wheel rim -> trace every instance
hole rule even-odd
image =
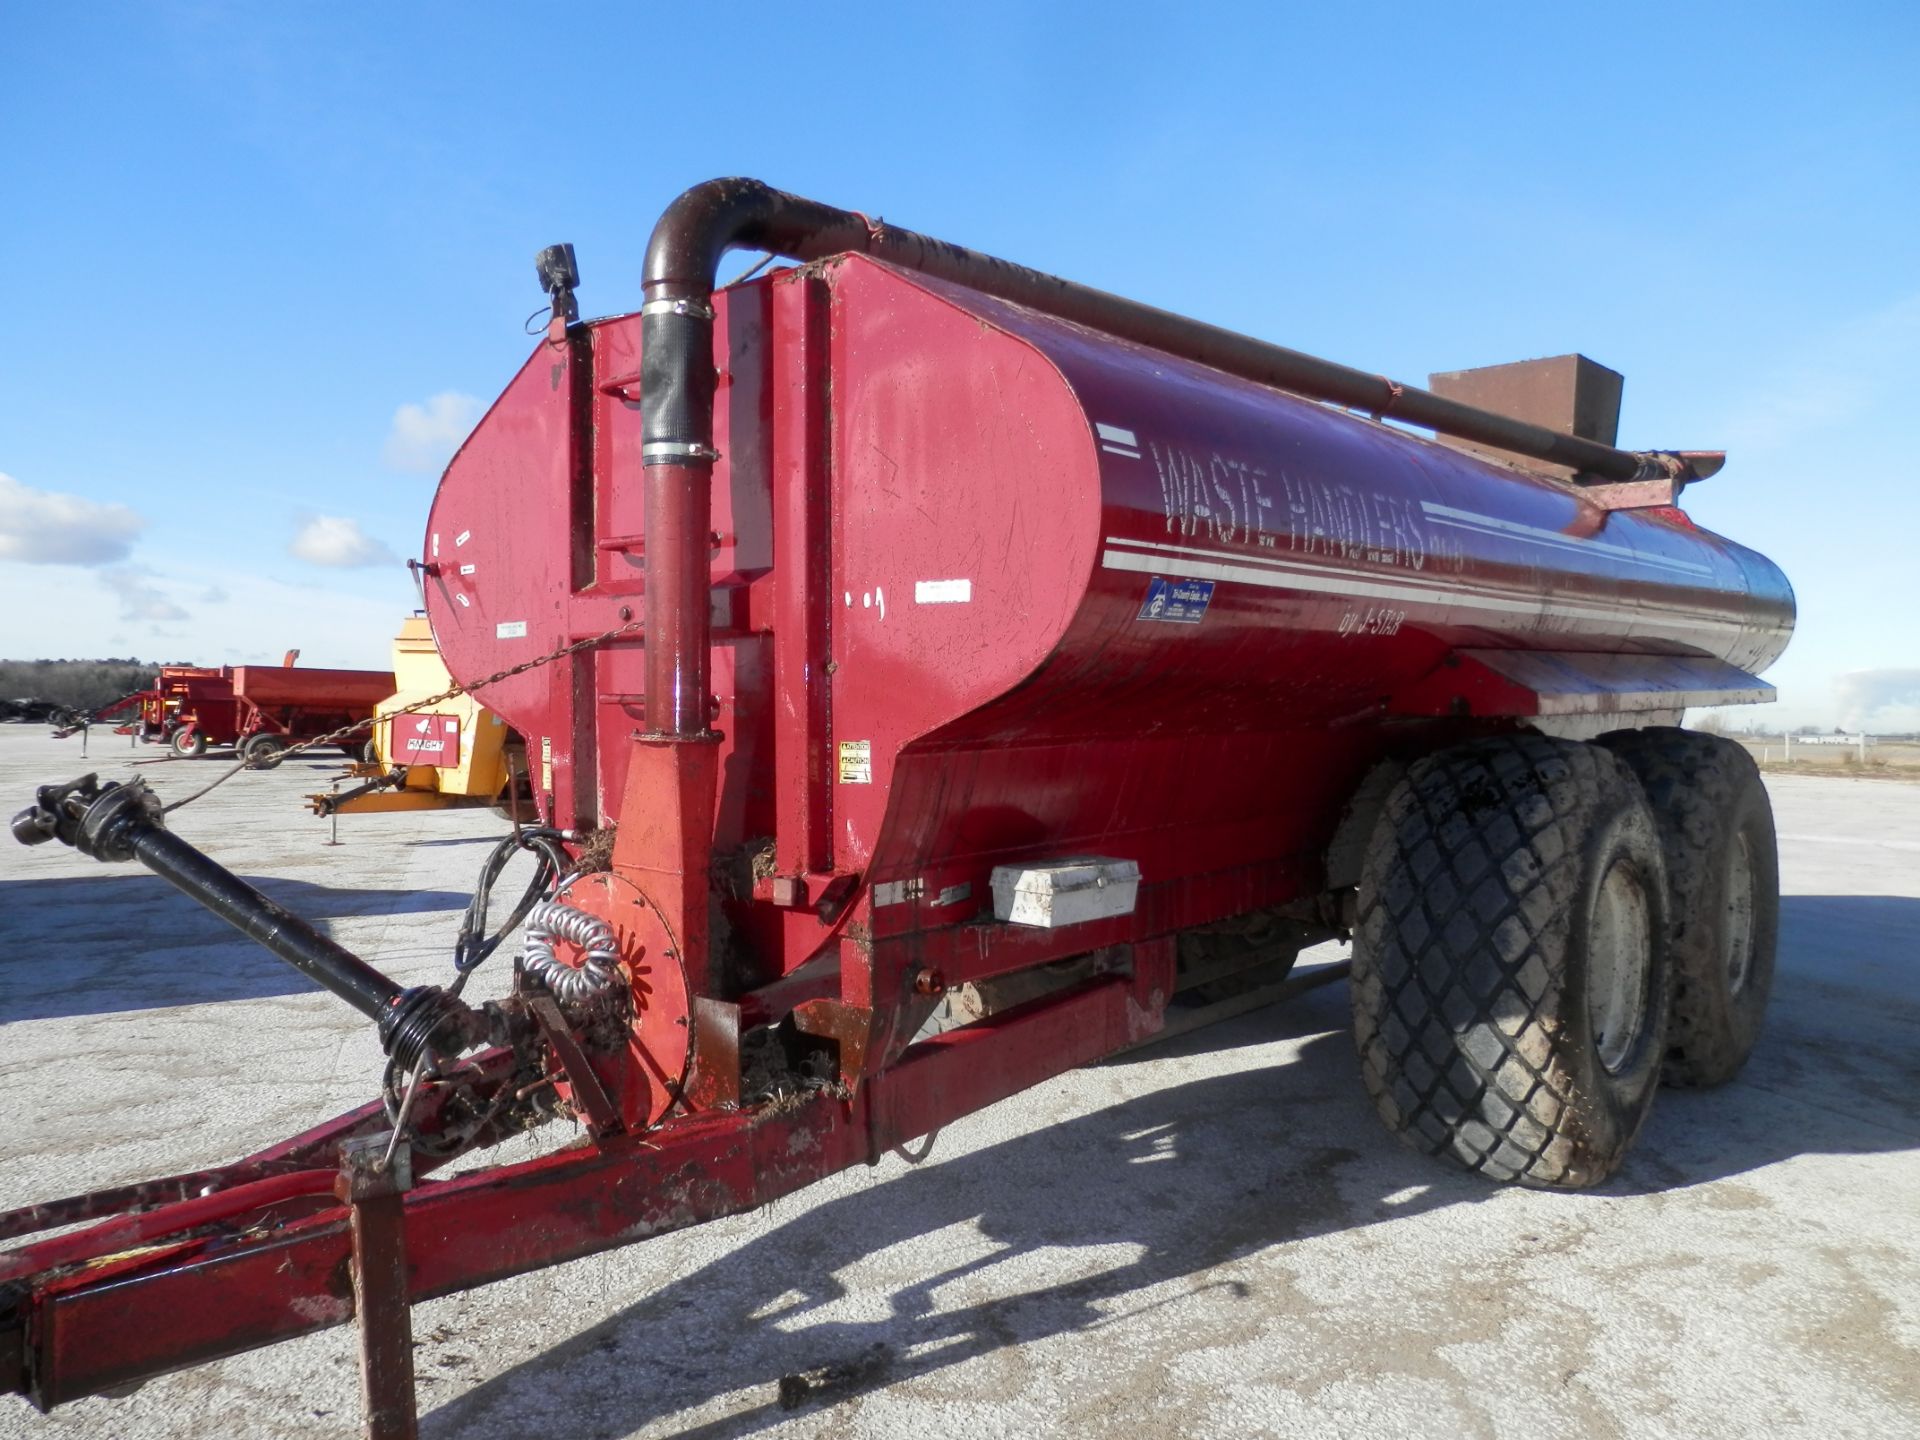
[[[1644,1025],[1646,982],[1652,938],[1650,905],[1636,869],[1618,862],[1608,870],[1597,896],[1589,935],[1587,1008],[1590,1028],[1601,1065],[1610,1073],[1621,1071],[1634,1051]]]
[[[1753,865],[1748,837],[1742,832],[1735,835],[1731,851],[1724,930],[1726,941],[1725,961],[1730,994],[1738,994],[1746,987],[1752,966],[1755,901]]]

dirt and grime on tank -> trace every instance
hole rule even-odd
[[[1745,1073],[1719,1090],[1664,1092],[1619,1178],[1573,1195],[1496,1188],[1406,1150],[1380,1127],[1362,1089],[1341,985],[1056,1080],[945,1128],[921,1165],[891,1154],[757,1211],[415,1307],[424,1436],[1116,1437],[1263,1436],[1876,1436],[1920,1433],[1920,1047],[1920,787],[1769,776],[1782,844],[1780,971],[1768,1026]],[[381,1072],[373,1027],[142,870],[0,842],[0,1080],[8,1093],[0,1209],[222,1163],[372,1097]],[[237,778],[173,819],[181,834],[408,985],[449,978],[451,945],[479,865],[506,823],[482,810],[342,818],[339,848],[300,802],[335,762],[299,761]],[[354,1332],[340,1327],[41,1414],[0,1396],[0,1437],[355,1436],[360,1422]],[[45,782],[143,774],[165,797],[186,792],[217,760],[128,767],[157,753],[49,740],[39,727],[0,726],[0,805],[18,809]],[[510,942],[474,977],[471,996],[502,994],[517,944]],[[561,1122],[502,1148],[512,1159],[578,1134]]]

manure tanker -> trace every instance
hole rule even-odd
[[[1661,1086],[1723,1083],[1752,1049],[1772,975],[1778,884],[1771,816],[1754,767],[1738,746],[1677,727],[1684,707],[1761,700],[1794,618],[1788,583],[1766,558],[1690,522],[1679,501],[1725,458],[1708,451],[1628,451],[1613,444],[1618,377],[1578,357],[1437,376],[1425,390],[1134,303],[750,181],[719,180],[681,195],[652,233],[637,312],[582,322],[571,247],[541,252],[549,329],[444,473],[417,560],[433,636],[450,672],[523,737],[539,820],[502,840],[456,939],[449,983],[404,987],[199,853],[145,783],[46,785],[13,832],[152,868],[368,1017],[388,1058],[368,1105],[232,1165],[0,1215],[0,1238],[81,1224],[0,1257],[0,1383],[44,1406],[357,1317],[371,1434],[411,1433],[410,1303],[767,1203],[1073,1067],[1346,970],[1286,974],[1304,945],[1349,937],[1358,1080],[1398,1139],[1494,1181],[1576,1189],[1614,1173]],[[529,1159],[479,1164],[483,1148],[561,1115],[584,1126],[583,1142]],[[502,999],[469,999],[467,981],[523,919],[523,945]],[[528,849],[538,873],[497,926],[486,904],[507,857]],[[797,263],[718,288],[721,255],[746,247]]]

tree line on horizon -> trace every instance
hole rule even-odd
[[[163,662],[123,658],[81,659],[0,660],[0,698],[11,700],[33,699],[81,710],[93,709],[129,693],[150,687]]]

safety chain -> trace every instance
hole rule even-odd
[[[278,759],[284,760],[312,748],[336,744],[355,733],[369,729],[380,720],[389,720],[422,711],[452,698],[471,693],[610,641],[641,628],[642,621],[634,620],[587,638],[573,642],[544,655],[522,662],[467,685],[456,684],[444,691],[396,710],[374,715],[306,741],[295,744],[278,753]],[[202,797],[240,772],[254,767],[243,759],[203,788],[163,807],[162,813],[171,813]]]

